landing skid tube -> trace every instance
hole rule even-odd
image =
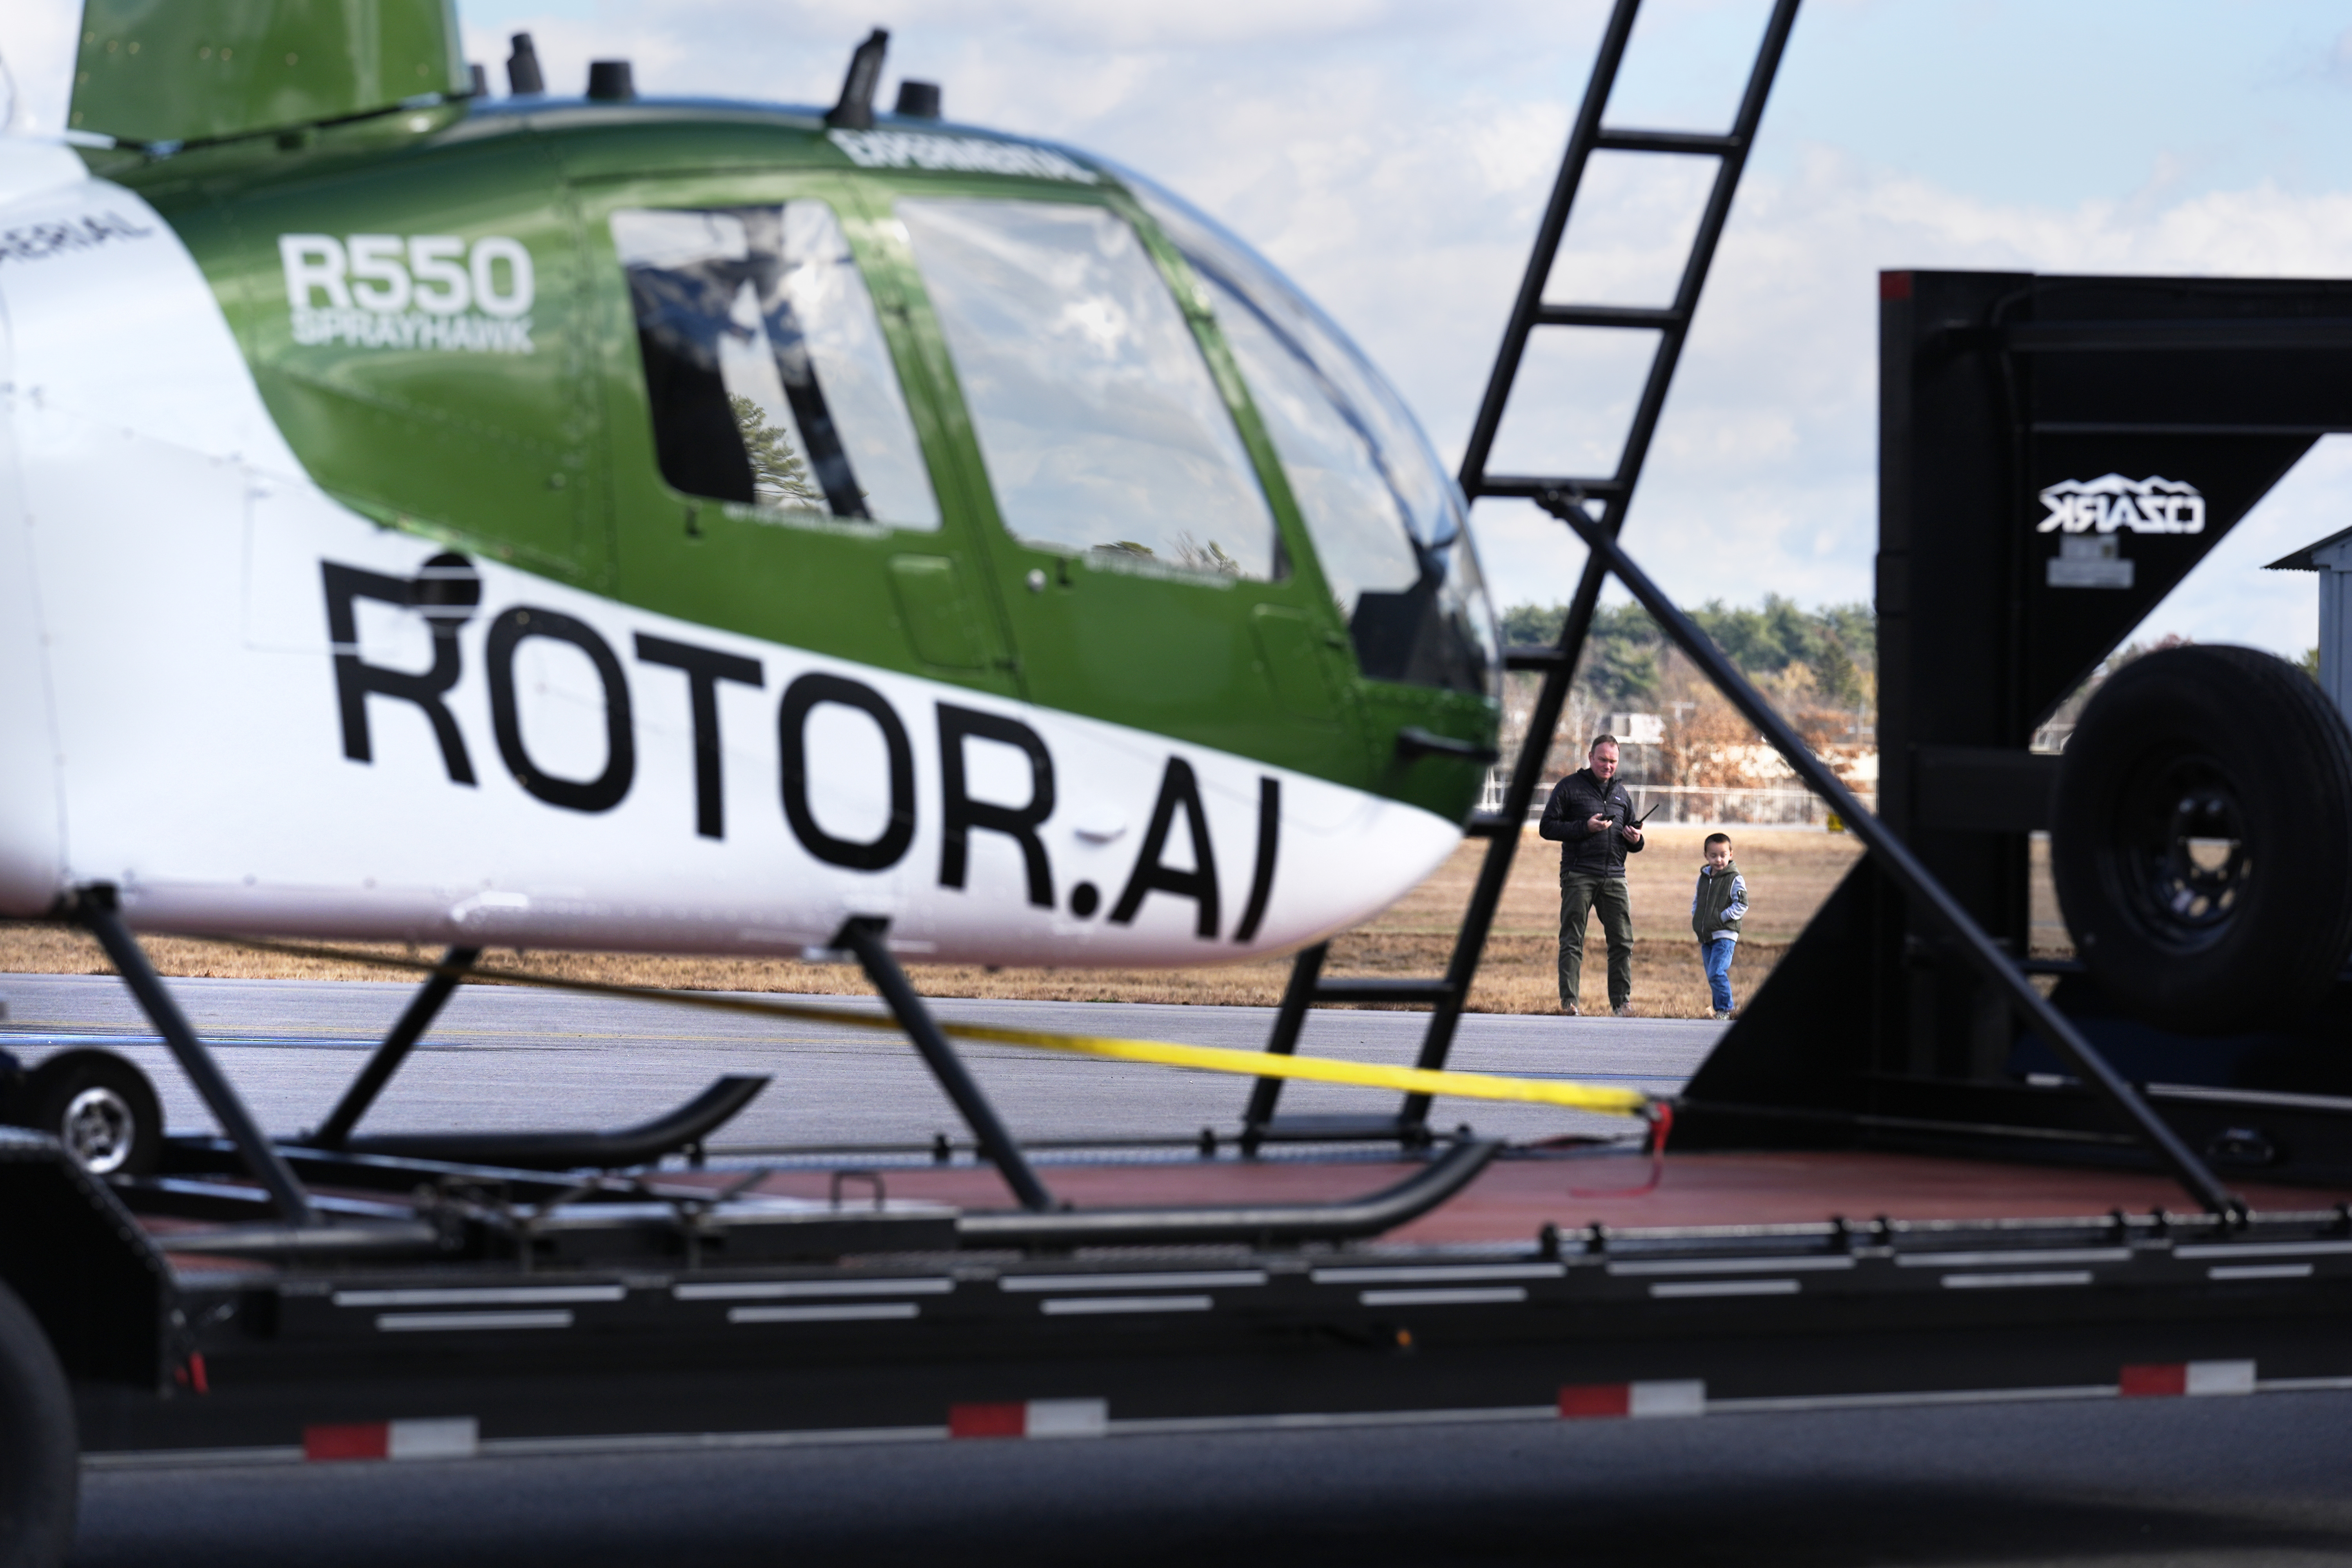
[[[684,1152],[695,1157],[707,1139],[749,1104],[771,1081],[764,1076],[725,1075],[690,1100],[666,1114],[629,1128],[604,1131],[499,1131],[471,1133],[381,1134],[329,1145],[353,1152],[535,1170],[621,1169],[655,1163],[666,1155]]]
[[[286,1140],[264,1134],[121,920],[111,888],[89,888],[75,906],[228,1135],[172,1139],[163,1176],[112,1184],[132,1212],[210,1222],[217,1228],[173,1239],[174,1251],[283,1259],[428,1258],[531,1266],[653,1260],[672,1266],[818,1259],[869,1251],[970,1247],[1054,1251],[1108,1246],[1333,1243],[1382,1235],[1443,1205],[1478,1177],[1502,1147],[1464,1132],[1407,1179],[1360,1197],[1307,1203],[1078,1208],[1055,1201],[887,948],[885,920],[852,919],[834,945],[856,957],[1021,1206],[1003,1212],[887,1200],[874,1173],[872,1205],[845,1204],[838,1179],[829,1205],[759,1194],[760,1170],[726,1188],[617,1171],[694,1150],[762,1089],[767,1078],[730,1076],[668,1114],[625,1130],[352,1135],[352,1130],[409,1056],[457,986],[473,976],[478,949],[451,948],[318,1131]]]

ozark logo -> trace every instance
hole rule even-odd
[[[2039,498],[2049,512],[2038,521],[2037,532],[2110,533],[2126,529],[2143,533],[2200,533],[2204,529],[2205,500],[2193,485],[2154,476],[2137,481],[2111,473],[2092,481],[2066,480],[2041,490]]]

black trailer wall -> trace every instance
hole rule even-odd
[[[2030,953],[2029,835],[2045,826],[2060,759],[2029,752],[2032,732],[2326,432],[2352,429],[2352,283],[2325,280],[2036,277],[2020,273],[1906,271],[1881,276],[1880,548],[1875,573],[1879,645],[1879,812],[1991,934],[2021,957]],[[1853,1118],[1979,1120],[1994,1111],[1947,1091],[2014,1086],[2015,1025],[1963,966],[1948,961],[1865,862],[1787,956],[1689,1088],[1681,1146],[1846,1142],[1873,1134]]]

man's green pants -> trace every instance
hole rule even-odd
[[[1632,983],[1633,931],[1627,880],[1622,877],[1569,872],[1561,876],[1561,909],[1558,960],[1559,997],[1564,1011],[1579,1005],[1581,967],[1589,914],[1597,910],[1606,939],[1608,953],[1608,994],[1612,1009],[1625,1005],[1630,1000]]]

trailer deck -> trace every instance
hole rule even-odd
[[[562,1239],[508,1259],[270,1256],[275,1237],[248,1220],[149,1216],[118,1237],[154,1263],[178,1351],[159,1385],[79,1383],[83,1442],[93,1464],[401,1458],[699,1446],[1660,1415],[1892,1403],[2221,1394],[2352,1385],[2352,1214],[2336,1193],[2249,1186],[2244,1218],[2171,1212],[2179,1190],[2159,1175],[1868,1152],[1672,1155],[1654,1189],[1640,1154],[1525,1147],[1505,1152],[1451,1199],[1379,1240],[1337,1244],[996,1248],[953,1227],[1006,1211],[998,1173],[984,1165],[673,1171],[637,1177],[635,1195],[519,1172],[505,1195],[473,1194],[555,1222],[625,1210],[625,1258],[562,1261]],[[1052,1165],[1055,1193],[1085,1209],[1331,1203],[1425,1174],[1429,1160],[1333,1152],[1276,1159],[1171,1155]],[[824,1258],[730,1258],[729,1245],[769,1222],[813,1222],[836,1239],[861,1219],[915,1242]],[[445,1197],[401,1196],[388,1167],[364,1186],[311,1186],[325,1223],[446,1215]],[[259,1187],[227,1173],[165,1178],[142,1196],[232,1207]],[[96,1213],[127,1220],[116,1192],[53,1163]],[[28,1138],[0,1148],[15,1163],[55,1158]]]
[[[2181,1207],[2179,1184],[2157,1173],[2014,1164],[1867,1151],[1791,1151],[1676,1154],[1664,1161],[1653,1190],[1649,1159],[1635,1152],[1533,1149],[1508,1151],[1457,1197],[1383,1237],[1387,1246],[1499,1247],[1532,1243],[1546,1224],[1567,1233],[1598,1223],[1610,1230],[1736,1227],[1893,1220],[1935,1222],[2045,1220]],[[1391,1155],[1345,1160],[1171,1160],[1054,1167],[1055,1191],[1085,1206],[1328,1201],[1402,1180],[1417,1167]],[[974,1208],[1001,1203],[1001,1187],[986,1166],[964,1165],[884,1172],[889,1195]],[[2241,1194],[2263,1211],[2325,1208],[2352,1194],[2349,1183],[2333,1192],[2266,1185],[2242,1186]],[[822,1172],[791,1171],[769,1175],[754,1191],[807,1198],[826,1198],[831,1179]],[[731,1178],[719,1173],[683,1173],[664,1179],[719,1185]]]

